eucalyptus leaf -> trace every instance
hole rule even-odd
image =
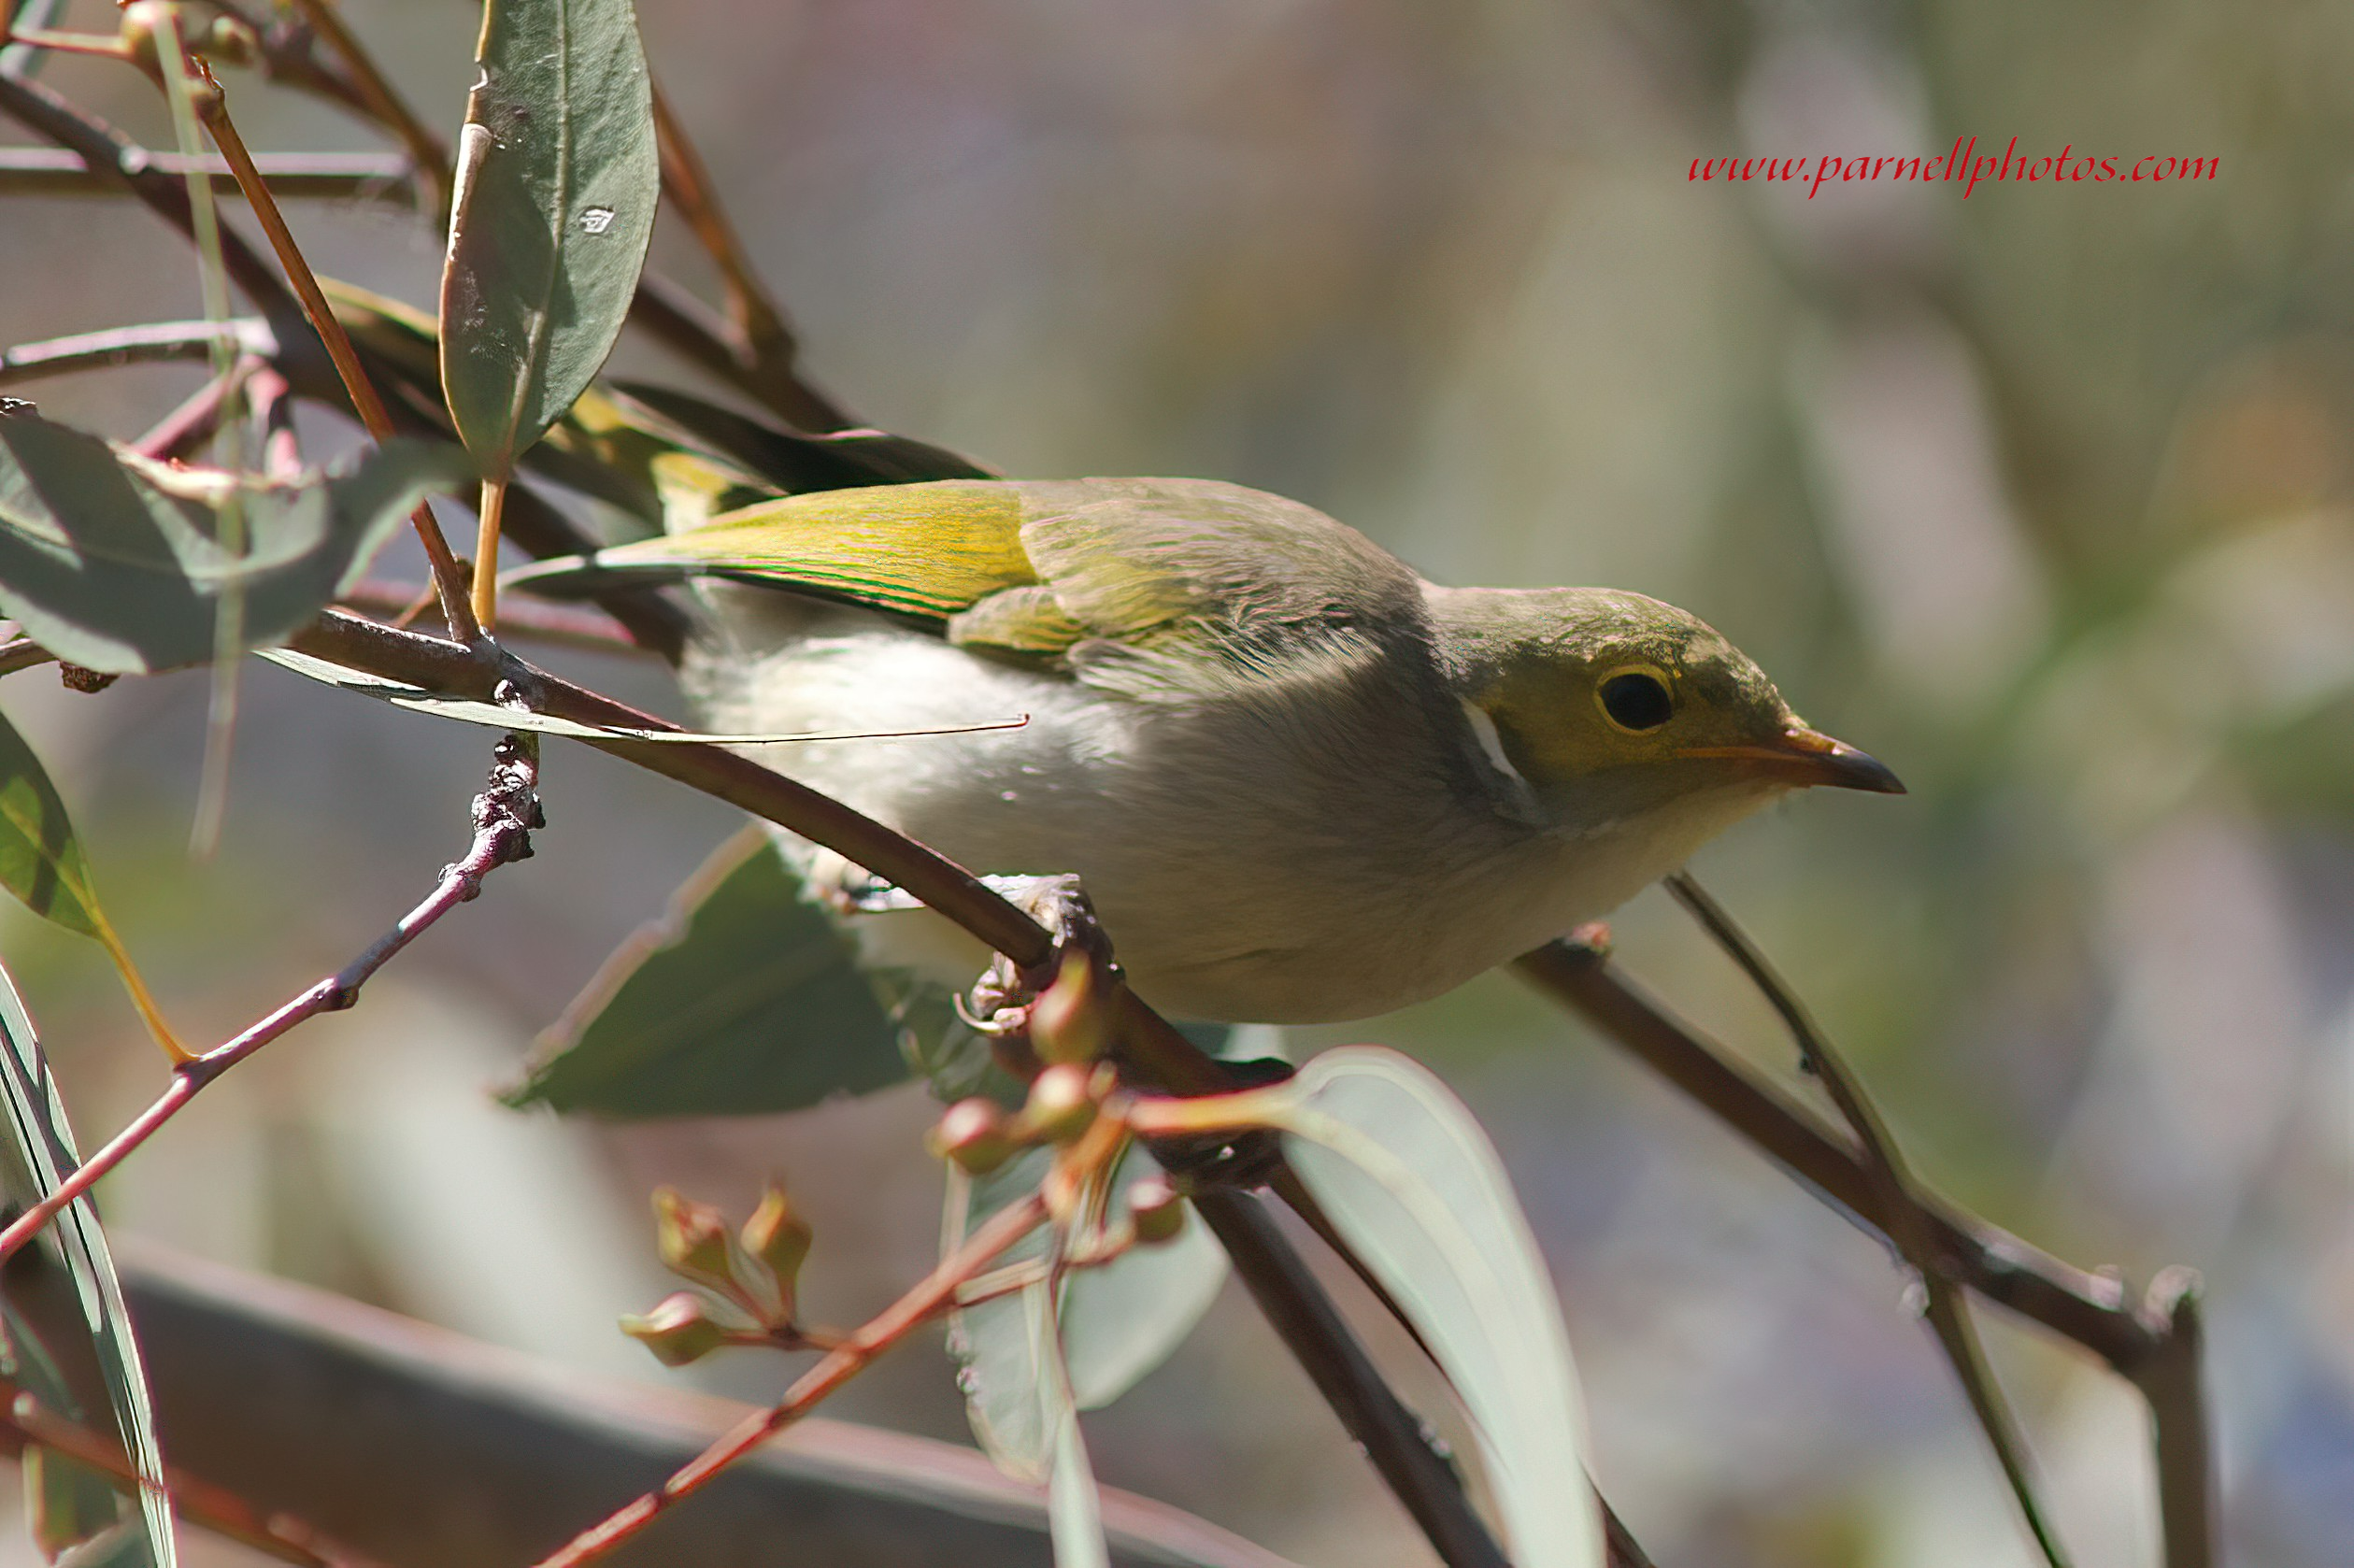
[[[1109,1552],[1103,1527],[1100,1495],[1080,1430],[1052,1301],[1058,1281],[1051,1278],[1022,1291],[1019,1299],[1033,1336],[1033,1358],[1042,1372],[1035,1390],[1043,1425],[1049,1435],[1051,1463],[1048,1478],[1049,1532],[1056,1568],[1109,1568]]]
[[[0,884],[35,912],[53,923],[98,941],[113,962],[150,1033],[172,1053],[184,1053],[97,899],[85,857],[62,800],[39,761],[13,725],[0,714]]]
[[[477,52],[479,78],[469,97],[440,294],[440,359],[444,391],[456,430],[491,476],[502,477],[589,386],[614,346],[636,287],[655,218],[660,179],[649,76],[630,0],[488,0]]]
[[[649,471],[653,459],[679,449],[677,441],[642,430],[610,399],[592,388],[583,393],[521,460],[522,467],[620,510],[639,524],[660,525],[662,506]],[[320,283],[338,321],[368,359],[384,391],[404,402],[412,413],[448,427],[449,418],[442,392],[438,324],[434,317],[402,301],[323,276]],[[735,504],[750,504],[757,494]]]
[[[637,381],[617,379],[608,390],[624,412],[635,406],[788,493],[964,478],[992,478],[997,476],[958,454],[919,440],[873,430],[842,431],[820,435],[799,432],[722,406],[683,392]]]
[[[1229,1267],[1224,1252],[1203,1226],[1191,1218],[1175,1239],[1159,1247],[1135,1247],[1106,1264],[1067,1272],[1059,1295],[1063,1374],[1077,1409],[1102,1409],[1163,1363],[1196,1327],[1223,1285]],[[953,1312],[949,1336],[976,1435],[1003,1471],[1020,1479],[1044,1480],[1053,1465],[1051,1424],[1041,1419],[1040,1368],[1020,1298],[1008,1295]],[[963,1231],[977,1225],[1000,1208],[1035,1190],[1048,1173],[1049,1152],[1034,1150],[970,1185]],[[1113,1177],[1112,1213],[1122,1212],[1128,1187],[1161,1169],[1142,1147],[1130,1147]],[[1037,1232],[1007,1251],[1003,1263],[1035,1263],[1046,1256],[1046,1233]]]
[[[1433,1073],[1400,1054],[1379,1048],[1348,1046],[1320,1054],[1275,1095],[1288,1159],[1341,1234],[1381,1281],[1434,1353],[1469,1411],[1511,1541],[1513,1561],[1524,1568],[1601,1568],[1605,1559],[1601,1520],[1585,1472],[1582,1397],[1549,1275],[1495,1151],[1471,1114]]]
[[[90,1198],[85,1196],[67,1205],[50,1229],[75,1286],[123,1447],[141,1481],[136,1534],[149,1563],[168,1568],[176,1561],[172,1525],[148,1380],[111,1256]],[[64,1107],[29,1014],[5,968],[0,966],[0,1091],[10,1133],[0,1172],[10,1205],[25,1209],[53,1192],[79,1162]]]
[[[473,467],[452,446],[400,440],[363,453],[327,472],[283,483],[150,463],[89,435],[21,412],[0,417],[0,610],[61,659],[103,672],[136,673],[207,663],[214,657],[217,609],[226,592],[241,595],[245,648],[278,641],[305,624],[359,576],[377,549],[427,492],[472,483]],[[231,506],[236,509],[245,548],[234,552],[221,544],[221,516]]]
[[[854,950],[821,911],[798,897],[798,885],[765,832],[749,828],[721,848],[677,894],[665,918],[643,929],[610,960],[544,1040],[542,1055],[506,1102],[622,1119],[773,1112],[801,1108],[837,1094],[858,1094],[905,1079],[909,1070],[897,1047],[897,1031],[856,964]]]

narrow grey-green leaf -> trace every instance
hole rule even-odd
[[[849,430],[820,435],[792,430],[675,390],[643,382],[617,379],[607,389],[624,411],[635,405],[720,456],[790,493],[961,478],[991,478],[998,477],[960,455],[918,440],[876,430]]]
[[[91,882],[87,862],[64,803],[38,759],[6,716],[0,716],[0,884],[42,918],[82,934],[98,937],[107,924]]]
[[[630,0],[488,0],[477,53],[479,79],[469,97],[439,300],[443,390],[458,432],[492,477],[502,476],[590,384],[610,351],[634,295],[655,218],[660,178],[648,73]]]
[[[543,1054],[507,1102],[622,1119],[772,1112],[802,1108],[835,1094],[866,1092],[907,1076],[893,1027],[856,963],[854,950],[820,911],[798,897],[798,885],[763,831],[749,829],[726,845],[678,891],[665,919],[645,928],[614,956],[546,1037]]]
[[[281,483],[149,463],[92,435],[23,413],[0,417],[0,609],[60,659],[105,672],[136,673],[207,663],[214,655],[218,604],[232,588],[242,595],[243,647],[264,646],[293,633],[358,577],[374,552],[425,493],[471,482],[472,467],[454,447],[402,440],[357,456],[327,473]],[[234,552],[221,544],[221,517],[232,506],[242,520],[244,549]]]
[[[1402,1055],[1380,1048],[1349,1046],[1318,1055],[1287,1085],[1289,1106],[1274,1122],[1284,1129],[1287,1156],[1340,1233],[1377,1275],[1432,1349],[1470,1414],[1511,1541],[1512,1559],[1523,1568],[1600,1568],[1605,1560],[1601,1521],[1585,1472],[1582,1398],[1549,1275],[1494,1149],[1473,1117],[1434,1075]]]
[[[1079,1410],[1108,1405],[1167,1359],[1200,1322],[1229,1272],[1225,1254],[1206,1230],[1190,1218],[1177,1238],[1162,1246],[1134,1247],[1107,1263],[1066,1273],[1060,1294],[1062,1357],[1071,1395]],[[984,1302],[951,1314],[949,1338],[976,1435],[1004,1471],[1020,1478],[1045,1480],[1053,1462],[1051,1424],[1040,1419],[1039,1367],[1020,1296]],[[970,1185],[965,1230],[1035,1189],[1047,1176],[1048,1151],[1034,1150]],[[1122,1213],[1128,1187],[1161,1169],[1142,1147],[1130,1147],[1115,1174],[1111,1213]],[[1004,1264],[1035,1263],[1045,1256],[1045,1234],[1039,1232],[1008,1250]]]
[[[66,1206],[50,1229],[75,1285],[125,1452],[141,1480],[138,1531],[149,1561],[158,1568],[171,1568],[176,1561],[171,1518],[148,1381],[111,1256],[91,1201],[86,1196]],[[31,1018],[5,968],[0,966],[0,1103],[8,1121],[7,1161],[0,1162],[7,1198],[16,1208],[29,1207],[54,1191],[79,1162],[66,1117]]]
[[[0,884],[45,919],[96,940],[107,949],[143,1019],[157,1041],[177,1056],[185,1054],[95,896],[87,862],[62,800],[39,761],[14,726],[0,714]]]
[[[1059,1281],[1051,1278],[1022,1292],[1020,1298],[1033,1336],[1033,1358],[1043,1373],[1036,1386],[1042,1423],[1049,1435],[1050,1464],[1048,1479],[1049,1532],[1056,1568],[1109,1568],[1109,1552],[1103,1527],[1100,1495],[1079,1425],[1052,1300]]]

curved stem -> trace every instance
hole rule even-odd
[[[392,421],[342,325],[334,313],[226,110],[225,95],[216,94],[207,100],[202,118],[275,250],[305,314],[327,351],[361,421],[372,438],[381,444],[394,435]],[[428,503],[421,502],[411,518],[427,557],[452,635],[470,645],[483,632],[468,603],[466,578],[453,556]]]
[[[1045,1200],[1035,1192],[995,1215],[920,1283],[830,1352],[792,1385],[778,1404],[751,1416],[653,1490],[635,1499],[540,1561],[535,1568],[576,1568],[600,1558],[644,1530],[663,1513],[699,1490],[762,1443],[805,1415],[902,1338],[952,1304],[957,1290],[1047,1218]]]

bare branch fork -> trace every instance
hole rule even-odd
[[[1617,978],[1596,949],[1557,943],[1520,961],[1524,973],[1589,1017],[1860,1220],[1881,1231],[1922,1276],[1935,1323],[2055,1562],[1953,1288],[1962,1283],[2094,1350],[2141,1389],[2155,1412],[2170,1568],[2205,1568],[2212,1560],[2207,1444],[2198,1376],[2199,1322],[2192,1277],[2170,1271],[2137,1311],[2115,1290],[1914,1189],[1869,1109],[1833,1064],[1823,1075],[1855,1133],[1848,1140],[1732,1064]],[[1255,1197],[1206,1190],[1195,1201],[1278,1331],[1450,1565],[1504,1561],[1451,1472],[1434,1453]],[[794,341],[717,205],[707,175],[665,103],[659,105],[665,188],[720,269],[726,315],[650,272],[643,278],[632,315],[667,345],[805,428],[835,429],[850,420],[797,377]],[[943,858],[835,802],[724,750],[615,740],[594,744],[840,850],[955,919],[1042,981],[1058,955],[1058,936]],[[494,788],[478,800],[477,842],[422,905],[365,955],[228,1044],[178,1068],[167,1093],[73,1176],[66,1190],[0,1233],[0,1257],[133,1149],[221,1072],[315,1013],[350,1005],[360,984],[424,926],[470,896],[490,868],[525,854],[537,804],[526,775],[503,822],[484,822],[485,803],[505,797]],[[479,697],[504,674],[536,681],[547,712],[596,723],[668,727],[599,695],[467,646],[464,614],[450,612],[461,641],[445,642],[330,613],[297,643],[344,664]],[[324,366],[302,321],[316,325],[356,404],[368,401],[365,375],[332,323],[277,213],[263,171],[219,112],[207,116],[235,177],[276,245],[294,291],[234,233],[221,235],[226,270],[257,306],[307,395],[319,395]],[[0,185],[64,174],[124,189],[186,235],[192,228],[186,189],[170,156],[147,152],[48,89],[0,78],[0,108],[57,143],[74,168],[12,152],[0,159]],[[324,0],[296,0],[311,30],[256,27],[272,77],[336,103],[398,136],[440,192],[447,167],[438,144],[391,91]],[[1143,1081],[1181,1093],[1227,1089],[1227,1074],[1123,989],[1113,1001],[1121,1061]],[[634,1506],[651,1518],[798,1413],[790,1398]],[[168,329],[152,341],[90,344],[83,365],[204,351],[209,342],[170,341]],[[1832,1062],[1813,1024],[1759,960],[1748,967],[1818,1063]],[[292,195],[406,167],[332,168],[316,161],[281,163]],[[75,363],[63,355],[0,367],[31,376]],[[807,1393],[809,1404],[866,1363],[856,1356]],[[1614,1563],[1642,1561],[1619,1530],[1611,1540]],[[875,1342],[867,1358],[924,1319],[927,1309]],[[630,620],[632,634],[661,648],[662,635]],[[340,58],[319,58],[314,35]]]
[[[2065,1555],[2036,1496],[2016,1424],[1996,1385],[1955,1283],[1939,1268],[1927,1220],[1909,1173],[1885,1125],[1806,1007],[1732,918],[1689,874],[1680,872],[1665,880],[1670,892],[1733,959],[1777,1012],[1796,1042],[1805,1066],[1818,1077],[1853,1133],[1873,1187],[1876,1209],[1888,1221],[1890,1237],[1925,1291],[1924,1313],[1964,1390],[2030,1530],[2050,1568],[2065,1568]]]
[[[2141,1391],[2152,1411],[2166,1568],[2212,1568],[2214,1561],[2211,1448],[2200,1366],[2202,1340],[2195,1274],[2176,1268],[2161,1272],[2139,1306],[2129,1304],[2119,1283],[2076,1268],[1927,1191],[1915,1191],[1912,1203],[1936,1274],[2091,1352]],[[1856,1223],[1890,1244],[1905,1221],[1885,1208],[1882,1188],[1856,1140],[1829,1129],[1818,1115],[1738,1064],[1733,1053],[1677,1019],[1612,965],[1605,930],[1595,927],[1522,956],[1514,965],[1532,984],[1586,1019]]]
[[[1288,1347],[1327,1395],[1346,1428],[1419,1521],[1441,1521],[1434,1536],[1450,1568],[1492,1568],[1503,1560],[1453,1472],[1434,1455],[1420,1421],[1395,1399],[1314,1278],[1252,1198],[1235,1192],[1205,1192],[1195,1202],[1220,1236],[1250,1234],[1234,1263]],[[1006,957],[1042,990],[1060,958],[1055,934],[978,879],[931,849],[777,772],[717,746],[611,740],[586,743],[688,785],[834,849],[950,918]],[[293,641],[297,649],[339,664],[452,694],[491,696],[496,676],[459,645],[330,610]],[[1177,1093],[1216,1093],[1234,1087],[1226,1071],[1122,986],[1110,1000],[1120,1062],[1143,1082]],[[520,662],[546,713],[591,724],[660,730],[676,726]]]
[[[664,1481],[544,1559],[536,1568],[576,1568],[601,1557],[652,1523],[662,1513],[696,1492],[758,1445],[800,1418],[902,1338],[951,1306],[959,1288],[981,1275],[1001,1254],[1045,1220],[1048,1211],[1045,1197],[1035,1192],[995,1215],[922,1280],[830,1352],[793,1384],[778,1404],[751,1416]]]
[[[17,1252],[57,1215],[164,1126],[217,1077],[312,1017],[353,1006],[364,983],[390,960],[449,911],[478,895],[483,877],[501,865],[531,856],[530,833],[543,823],[537,795],[537,752],[528,738],[509,734],[497,743],[488,788],[473,801],[474,837],[464,858],[445,869],[431,893],[358,957],[316,983],[241,1033],[212,1050],[177,1064],[164,1093],[61,1182],[57,1190],[0,1230],[0,1262]]]

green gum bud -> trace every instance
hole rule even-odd
[[[1147,1246],[1160,1245],[1174,1240],[1182,1232],[1186,1219],[1186,1202],[1165,1176],[1155,1175],[1141,1178],[1128,1188],[1126,1202],[1137,1242]]]
[[[1075,948],[1063,953],[1055,981],[1031,1005],[1029,1028],[1033,1045],[1041,1059],[1049,1063],[1086,1063],[1100,1058],[1109,1040],[1095,969],[1088,955]]]
[[[759,1206],[744,1226],[740,1237],[744,1249],[762,1262],[774,1275],[789,1316],[797,1276],[814,1238],[810,1226],[796,1213],[782,1187],[772,1182],[765,1190]]]
[[[1083,1063],[1064,1062],[1047,1067],[1034,1081],[1020,1121],[1031,1134],[1055,1144],[1067,1144],[1081,1136],[1095,1120],[1099,1106],[1091,1071]]]
[[[986,1098],[973,1097],[950,1105],[926,1137],[927,1145],[934,1155],[953,1162],[971,1175],[986,1175],[1003,1165],[1020,1147],[1009,1119],[999,1106]]]
[[[642,1343],[665,1365],[676,1367],[687,1365],[726,1344],[727,1331],[709,1316],[703,1299],[692,1291],[678,1291],[661,1301],[646,1315],[625,1315],[619,1320],[621,1332]]]
[[[717,1208],[687,1199],[671,1187],[658,1188],[651,1196],[657,1219],[658,1253],[666,1269],[692,1281],[727,1288],[736,1284],[727,1229]]]

